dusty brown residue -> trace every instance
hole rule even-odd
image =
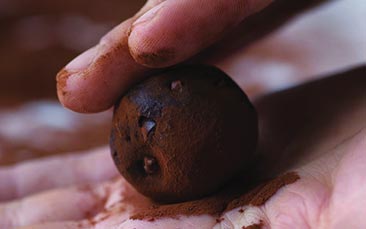
[[[254,189],[250,192],[241,196],[237,199],[231,202],[228,206],[226,210],[226,211],[245,205],[261,206],[262,205],[268,200],[281,188],[286,185],[293,183],[299,179],[300,178],[297,173],[293,172],[289,172],[285,174],[269,181],[261,185]]]
[[[264,204],[268,200],[281,188],[286,185],[294,183],[300,178],[296,172],[289,172],[263,183],[251,189],[242,185],[238,182],[230,187],[214,195],[202,199],[186,202],[174,204],[162,205],[155,203],[151,203],[151,205],[145,208],[135,208],[135,214],[131,215],[131,219],[140,219],[138,220],[166,217],[177,217],[180,215],[196,215],[207,214],[216,216],[220,216],[221,214],[241,206],[248,205],[259,206]],[[260,225],[253,225],[248,228],[261,228]],[[245,212],[241,208],[240,212]]]
[[[65,96],[67,93],[65,89],[66,85],[67,85],[67,81],[71,74],[64,68],[60,70],[56,77],[57,85],[57,90],[59,94],[60,95]]]
[[[176,55],[175,53],[176,53],[174,49],[164,48],[166,49],[161,49],[154,52],[148,52],[136,53],[133,49],[129,49],[131,54],[135,60],[139,63],[142,63],[149,66],[158,66],[166,64],[164,63],[170,62],[175,59]]]
[[[216,221],[216,223],[220,223],[225,220],[225,219],[221,217],[222,218],[217,218]]]
[[[104,212],[104,207],[111,192],[110,188],[108,187],[105,188],[105,193],[104,191],[103,195],[97,194],[92,186],[88,184],[86,184],[78,187],[77,188],[78,191],[84,193],[91,195],[93,200],[95,200],[95,202],[92,207],[91,207],[85,212],[84,213],[85,218],[89,221],[89,224],[94,225],[98,222],[103,220],[100,219],[98,220],[99,221],[95,220],[95,216],[100,212]]]
[[[225,73],[214,67],[201,65],[188,65],[169,70],[161,74],[151,77],[126,93],[115,108],[110,143],[114,161],[120,172],[130,184],[134,186],[138,192],[160,203],[178,203],[184,201],[197,199],[215,192],[222,187],[239,172],[248,165],[254,153],[257,141],[257,119],[255,110],[244,93]]]
[[[261,229],[263,226],[263,222],[261,219],[259,223],[248,226],[243,226],[242,229]]]

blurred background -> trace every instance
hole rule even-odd
[[[18,161],[52,154],[86,149],[106,144],[108,140],[110,117],[110,112],[93,115],[80,115],[65,109],[58,103],[55,86],[55,75],[70,60],[86,49],[96,44],[102,35],[125,19],[133,15],[144,4],[144,0],[125,1],[117,0],[102,1],[92,0],[69,0],[59,1],[37,0],[0,0],[0,121],[0,164],[9,164]]]
[[[97,43],[100,37],[113,27],[136,12],[144,4],[143,0],[126,1],[120,0],[99,1],[93,0],[68,0],[60,1],[38,0],[0,0],[0,150],[0,165],[12,164],[18,161],[60,153],[80,151],[107,144],[111,115],[110,111],[92,115],[77,114],[63,108],[57,101],[55,85],[55,75],[66,63],[83,51]],[[301,14],[269,36],[236,52],[237,53],[218,65],[232,76],[253,99],[258,93],[278,90],[337,71],[341,71],[366,62],[366,0],[333,1]]]

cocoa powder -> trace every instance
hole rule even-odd
[[[261,229],[263,225],[263,221],[261,219],[259,223],[248,226],[243,226],[242,229]]]
[[[294,183],[300,178],[296,172],[288,172],[273,179],[262,183],[251,188],[245,187],[247,185],[242,185],[241,181],[239,180],[235,182],[227,188],[215,194],[205,198],[197,200],[180,203],[164,205],[155,203],[151,203],[151,205],[145,208],[135,208],[135,214],[131,215],[131,219],[137,219],[141,220],[154,219],[165,217],[171,217],[176,218],[181,215],[198,215],[207,214],[215,216],[219,216],[223,213],[244,205],[261,206],[267,201],[281,188],[286,185]],[[258,224],[255,228],[261,228]],[[239,212],[243,212],[242,208]]]
[[[56,77],[57,85],[57,90],[59,94],[59,96],[65,96],[67,93],[65,89],[67,83],[68,77],[69,79],[70,73],[64,68],[60,70]]]

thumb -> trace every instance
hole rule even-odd
[[[128,41],[130,52],[134,59],[140,64],[151,67],[166,67],[178,63],[187,59],[218,40],[230,30],[237,25],[246,17],[262,9],[269,4],[271,0],[186,0],[167,0],[157,5],[148,11],[133,23]]]

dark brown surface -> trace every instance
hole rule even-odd
[[[248,168],[252,161],[257,139],[257,119],[255,109],[241,89],[223,72],[214,67],[194,65],[192,66],[182,66],[150,78],[135,87],[125,95],[115,109],[111,138],[112,155],[121,174],[141,193],[157,201],[164,202],[175,202],[189,200],[201,197],[216,191],[241,171]],[[153,169],[148,168],[144,163],[146,156],[154,160]]]
[[[242,229],[261,229],[263,227],[263,223],[261,220],[258,224],[254,224],[249,226],[243,226]]]

